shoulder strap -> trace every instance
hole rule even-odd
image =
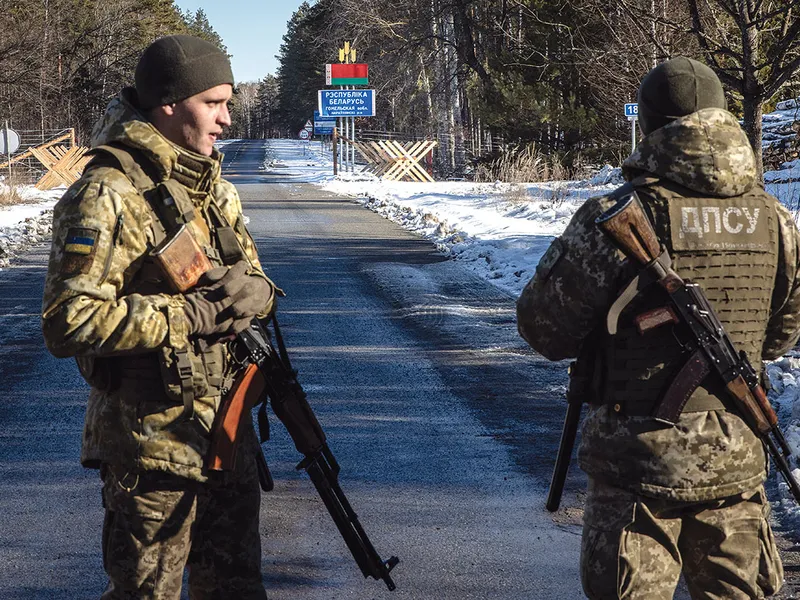
[[[101,162],[103,153],[112,157],[117,166],[126,176],[137,190],[146,200],[155,217],[153,220],[156,245],[164,240],[170,230],[181,224],[191,221],[195,216],[194,208],[175,191],[173,185],[179,185],[169,180],[164,180],[141,151],[133,148],[113,143],[96,147],[92,151]]]
[[[93,148],[92,152],[98,158],[103,153],[110,154],[115,160],[119,167],[128,178],[136,189],[142,194],[155,188],[160,181],[160,177],[153,177],[147,174],[134,153],[139,151],[132,149],[124,148],[116,144],[107,144]]]

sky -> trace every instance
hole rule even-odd
[[[260,80],[268,74],[275,74],[279,63],[275,57],[279,50],[288,20],[300,5],[303,0],[176,0],[175,4],[184,11],[189,10],[193,12],[200,8],[204,10],[212,26],[222,39],[232,57],[231,61],[235,79],[239,82]]]

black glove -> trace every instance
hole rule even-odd
[[[231,299],[231,304],[225,309],[225,315],[237,321],[246,319],[247,323],[259,313],[267,313],[271,308],[274,300],[275,288],[269,280],[257,275],[247,275],[246,272],[250,265],[247,261],[241,260],[225,271],[226,267],[218,267],[207,272],[204,276],[204,281],[216,283],[225,296]]]
[[[190,335],[202,337],[220,336],[233,333],[232,326],[235,318],[225,310],[232,306],[233,300],[225,287],[235,280],[245,277],[246,264],[243,268],[237,268],[238,264],[231,268],[219,267],[208,271],[201,280],[201,285],[185,296],[184,312],[187,320]]]

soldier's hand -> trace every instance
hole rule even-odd
[[[273,302],[274,290],[270,282],[258,276],[250,276],[246,272],[250,265],[245,261],[240,261],[231,267],[217,267],[204,274],[199,287],[185,295],[186,302],[184,309],[189,326],[190,335],[209,338],[218,338],[231,334],[237,334],[247,327],[254,316],[267,308]]]
[[[229,283],[244,276],[246,264],[239,266],[238,262],[234,267],[218,267],[210,270],[201,278],[200,285],[185,296],[184,312],[188,323],[190,335],[202,337],[217,337],[232,333],[233,316],[226,311],[234,302],[225,286]]]
[[[248,319],[248,321],[260,313],[269,311],[274,300],[275,290],[270,281],[257,275],[247,275],[246,272],[249,267],[247,261],[242,260],[233,265],[224,275],[220,276],[224,267],[213,269],[204,276],[209,281],[218,280],[217,284],[227,297],[231,298],[231,303],[226,311],[226,315],[236,320]]]

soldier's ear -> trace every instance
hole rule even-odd
[[[163,133],[169,129],[172,120],[176,113],[176,103],[158,106],[151,109],[146,112],[146,118],[159,130]]]

